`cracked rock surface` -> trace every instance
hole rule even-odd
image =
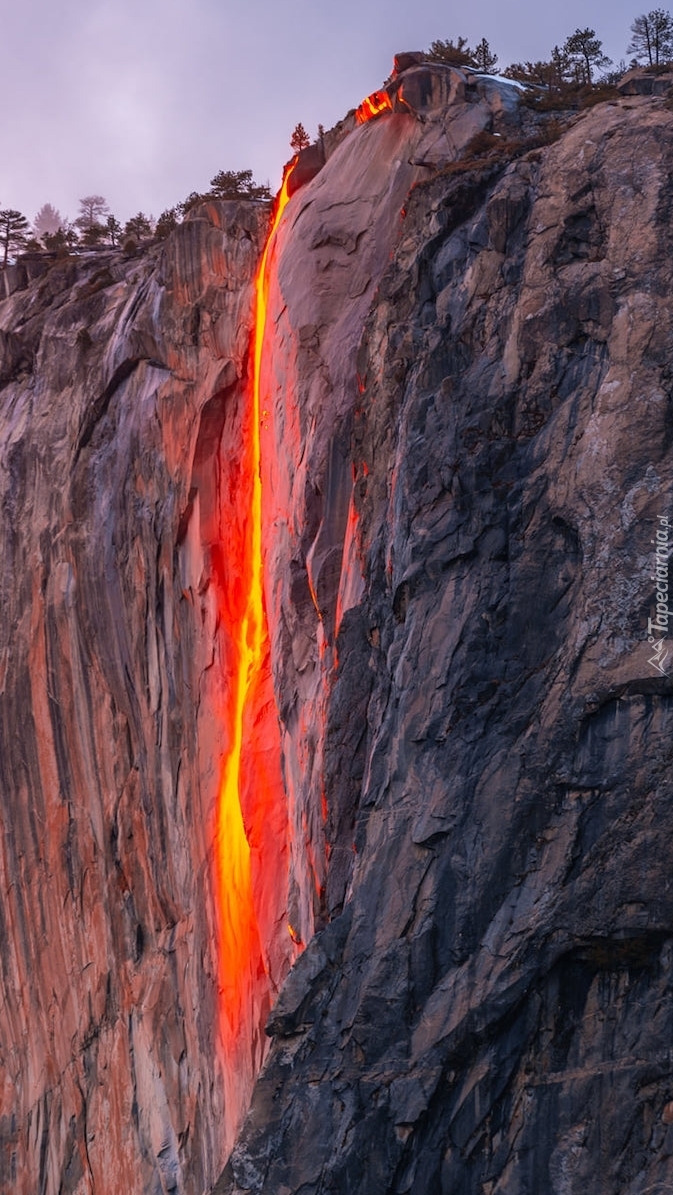
[[[212,827],[222,751],[221,698],[227,682],[227,645],[216,595],[228,572],[222,509],[236,507],[231,462],[239,451],[242,389],[247,360],[253,277],[268,216],[255,205],[212,204],[184,224],[170,243],[129,262],[114,254],[53,265],[43,277],[0,303],[0,559],[0,877],[0,1190],[31,1193],[204,1191],[226,1158],[227,1118],[224,1077],[218,1044],[216,922],[212,893]]]
[[[239,600],[229,544],[246,517],[239,469],[254,275],[267,214],[256,205],[212,204],[197,211],[166,244],[131,260],[104,254],[6,278],[0,330],[0,1189],[32,1195],[168,1192],[285,1195],[662,1195],[673,1188],[673,893],[668,862],[673,845],[671,657],[646,638],[657,604],[655,543],[673,535],[673,301],[671,297],[673,114],[662,96],[630,95],[541,131],[504,85],[416,67],[406,83],[419,108],[326,136],[326,166],[293,195],[272,250],[261,432],[266,596],[289,820],[288,875],[277,904],[277,949],[289,918],[305,945],[267,1020],[268,1052],[259,1076],[261,1026],[251,1018],[249,1051],[234,1082],[219,1050],[211,830],[223,747],[221,715],[232,673],[224,609]]]
[[[598,107],[574,121],[558,140],[506,162],[493,159],[422,182],[410,197],[397,249],[368,313],[354,363],[362,386],[352,403],[345,506],[352,502],[350,545],[341,556],[342,609],[324,707],[328,926],[313,938],[282,993],[267,1027],[274,1043],[218,1193],[521,1195],[599,1191],[605,1195],[661,1195],[673,1185],[671,1033],[673,1029],[673,892],[668,863],[673,845],[673,693],[670,676],[654,665],[646,627],[656,608],[655,539],[673,525],[673,305],[670,288],[673,115],[661,100],[639,98]],[[281,693],[294,675],[288,658],[277,674]],[[279,289],[289,268],[280,252]]]

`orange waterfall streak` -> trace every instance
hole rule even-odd
[[[248,442],[245,446],[251,491],[248,525],[238,563],[245,604],[239,625],[233,629],[235,668],[229,710],[229,752],[224,762],[217,812],[215,855],[220,922],[220,980],[225,1044],[231,1051],[248,1014],[256,983],[266,970],[255,905],[249,843],[241,803],[247,714],[267,652],[267,632],[263,598],[262,540],[262,499],[260,461],[260,376],[267,311],[268,284],[267,263],[270,244],[289,198],[287,184],[294,160],[287,169],[274,210],[270,229],[257,274],[251,392],[251,413]],[[259,776],[258,800],[264,801],[264,778]]]
[[[388,93],[384,90],[379,90],[364,99],[356,111],[355,116],[357,123],[362,124],[387,111],[392,111],[393,107],[391,99]]]

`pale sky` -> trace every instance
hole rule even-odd
[[[252,169],[256,180],[278,187],[283,162],[290,156],[289,137],[298,120],[314,138],[319,122],[328,128],[384,81],[396,51],[427,48],[432,40],[465,36],[472,46],[485,35],[503,67],[513,60],[548,58],[551,48],[579,27],[591,26],[603,41],[604,51],[616,61],[626,57],[630,23],[646,8],[621,0],[568,0],[552,7],[535,0],[473,0],[463,8],[432,0],[226,0],[25,0],[7,5],[2,24],[3,117],[0,126],[0,207],[17,207],[31,220],[44,202],[50,202],[65,216],[76,217],[80,196],[101,193],[122,222],[140,210],[155,217],[194,190],[204,190],[219,169]]]

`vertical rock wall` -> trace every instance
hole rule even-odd
[[[281,462],[275,558],[270,565],[276,675],[295,791],[325,796],[328,861],[324,912],[331,916],[294,968],[268,1023],[273,1045],[219,1192],[513,1195],[599,1191],[604,1195],[661,1195],[672,1187],[673,904],[668,861],[673,848],[671,624],[658,653],[646,634],[657,604],[655,545],[673,526],[671,228],[672,116],[665,101],[636,98],[584,112],[555,143],[445,173],[414,189],[395,254],[370,304],[357,351],[336,333],[357,303],[343,292],[326,325],[313,317],[343,258],[346,197],[313,229],[336,156],[300,196],[277,261],[277,377],[294,380],[278,400],[273,427],[302,445],[301,468]],[[363,133],[362,171],[394,130],[393,115]],[[348,279],[357,291],[361,243],[354,237]],[[297,403],[294,378],[310,378],[315,389]]]
[[[337,750],[324,757],[329,732],[326,708],[338,663],[337,636],[344,614],[360,602],[364,581],[353,537],[356,521],[350,439],[366,382],[366,365],[358,373],[358,348],[366,317],[401,233],[408,193],[438,167],[459,158],[477,134],[498,128],[500,138],[522,127],[513,89],[485,80],[471,83],[468,103],[464,74],[446,67],[425,67],[405,72],[399,94],[407,94],[406,109],[355,128],[334,147],[322,172],[293,196],[272,248],[268,330],[263,359],[262,457],[267,604],[272,628],[272,665],[283,734],[283,760],[292,828],[291,913],[304,942],[342,906],[353,858],[349,827],[361,778],[358,750],[363,728],[344,729],[347,738],[340,744],[351,780],[333,787],[333,766],[342,772],[344,759]],[[363,716],[367,697],[360,684],[351,692]]]
[[[333,140],[323,172],[294,194],[273,248],[262,423],[265,577],[289,823],[254,827],[252,781],[244,797],[269,972],[250,985],[234,1065],[223,1047],[212,842],[234,656],[228,615],[239,603],[237,554],[246,516],[244,392],[253,278],[267,214],[254,206],[211,205],[148,257],[62,263],[0,303],[0,885],[0,1172],[3,1189],[29,1193],[207,1191],[223,1165],[265,1050],[261,1022],[294,953],[286,924],[306,944],[267,1022],[272,1046],[218,1192],[396,1192],[499,1195],[596,1189],[603,1195],[660,1195],[671,1186],[673,912],[666,866],[671,840],[671,686],[667,656],[646,641],[656,602],[654,540],[672,521],[670,182],[673,122],[665,100],[635,97],[584,114],[552,144],[525,145],[442,172],[481,131],[525,141],[532,123],[497,82],[413,69],[400,89],[410,107]],[[271,709],[269,689],[246,732],[260,740]]]
[[[240,473],[242,394],[249,342],[253,277],[268,217],[265,207],[220,204],[189,220],[165,247],[128,261],[115,254],[53,266],[43,279],[2,303],[0,415],[0,819],[0,1189],[24,1193],[203,1192],[221,1167],[261,1056],[249,1039],[237,1076],[225,1075],[219,1034],[217,916],[213,895],[213,825],[226,731],[222,718],[231,668],[225,595],[233,588],[232,535],[246,513]]]

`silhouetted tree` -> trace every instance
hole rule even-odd
[[[571,57],[566,47],[567,43],[560,47],[556,44],[552,50],[550,63],[552,70],[553,85],[559,89],[561,89],[567,80],[571,70]]]
[[[9,255],[25,245],[28,238],[29,223],[25,216],[19,211],[14,209],[1,209],[0,214],[0,245],[3,249],[3,268],[6,267]]]
[[[103,224],[95,224],[83,229],[78,243],[85,248],[96,248],[100,245],[107,235],[107,227]]]
[[[459,36],[456,42],[452,40],[436,40],[431,43],[427,56],[430,60],[442,62],[456,66],[474,66],[474,53],[470,48],[466,38]]]
[[[105,222],[104,227],[105,233],[109,240],[110,246],[114,248],[118,245],[119,236],[122,230],[121,224],[114,215],[110,214]]]
[[[75,241],[69,240],[66,230],[61,227],[52,232],[45,232],[42,237],[42,243],[47,250],[52,252],[67,251]]]
[[[646,58],[649,66],[658,66],[670,59],[673,54],[673,19],[668,11],[658,8],[635,18],[630,28],[632,37],[627,49],[627,53],[633,53],[637,59]]]
[[[182,201],[176,205],[176,209],[181,215],[185,215],[194,207],[201,203],[205,202],[214,197],[209,193],[201,193],[193,191]]]
[[[300,121],[295,127],[292,133],[290,141],[290,146],[294,153],[297,153],[310,145],[310,139],[302,123]]]
[[[563,48],[570,62],[577,68],[578,80],[592,84],[592,68],[600,69],[610,64],[612,60],[603,54],[601,41],[597,38],[594,30],[589,28],[578,29],[566,39]]]
[[[136,215],[128,220],[124,227],[124,237],[133,237],[138,240],[152,236],[152,224],[150,219],[140,210]]]
[[[533,63],[529,61],[525,63],[511,63],[503,72],[504,76],[515,80],[519,82],[536,86],[543,86],[551,89],[556,81],[553,63],[540,61]]]
[[[178,226],[178,214],[176,208],[173,207],[162,212],[156,222],[154,234],[157,239],[163,240],[174,229]]]
[[[212,193],[206,198],[231,199],[271,199],[271,194],[269,187],[264,184],[257,184],[253,179],[252,170],[248,169],[240,171],[220,171],[210,182]]]
[[[478,70],[483,73],[493,73],[498,60],[498,56],[490,51],[489,43],[484,37],[474,50],[474,61]]]

